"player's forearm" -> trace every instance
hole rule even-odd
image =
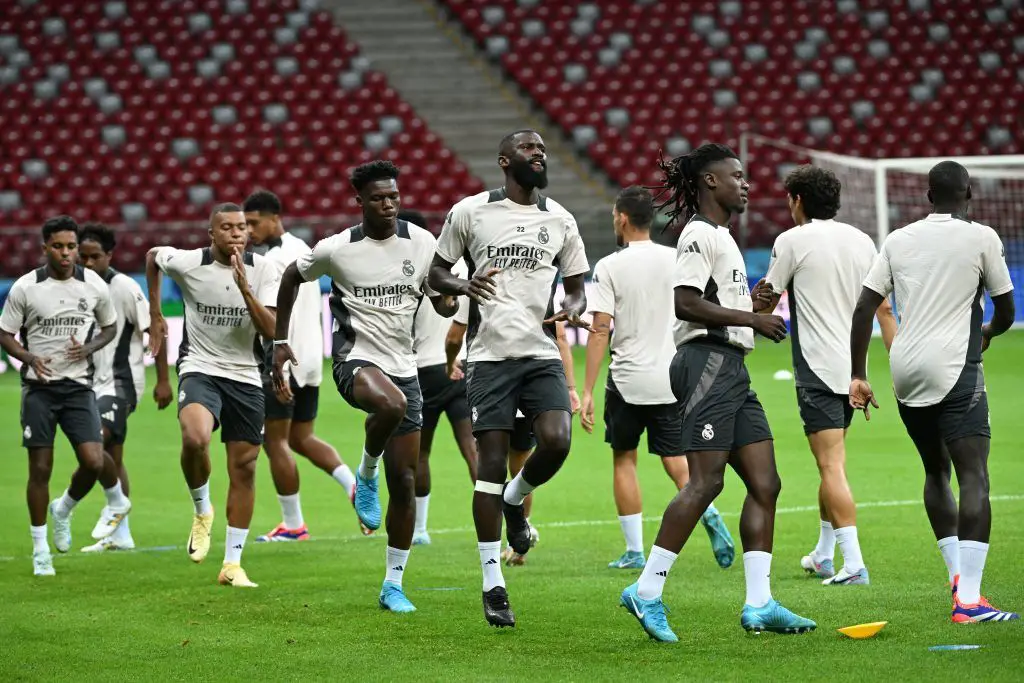
[[[574,390],[576,386],[573,355],[571,346],[565,333],[564,325],[556,325],[556,344],[558,347],[566,378],[567,387]]]
[[[449,368],[453,367],[458,358],[462,348],[463,340],[466,330],[466,326],[453,322],[445,338],[445,348],[447,367]]]
[[[266,339],[273,339],[276,331],[276,310],[268,308],[258,301],[251,289],[247,289],[243,294],[243,298],[257,332]]]
[[[570,314],[579,316],[584,314],[587,304],[584,281],[584,276],[581,274],[563,279],[563,286],[565,293],[562,303],[562,309]]]
[[[304,281],[295,264],[291,263],[285,270],[282,276],[278,291],[276,313],[276,328],[270,338],[280,340],[288,340],[292,311],[300,286]]]
[[[605,357],[609,341],[609,327],[607,323],[595,321],[593,325],[595,331],[589,334],[587,342],[585,368],[585,381],[584,392],[591,395],[595,387],[602,363]]]
[[[92,354],[112,342],[116,335],[116,324],[106,326],[101,329],[100,334],[88,343],[83,346],[83,351],[87,356]]]
[[[160,345],[159,350],[155,358],[155,368],[158,383],[165,383],[169,382],[169,373],[166,343]]]
[[[146,256],[146,278],[151,317],[157,318],[162,317],[161,301],[162,297],[161,289],[162,281],[162,274],[156,262],[157,247],[149,250]]]
[[[851,345],[852,379],[867,379],[866,365],[868,349],[871,337],[872,319],[884,297],[869,289],[864,288],[853,313],[851,328]]]
[[[451,270],[454,264],[447,262],[439,256],[435,255],[428,272],[428,284],[431,289],[443,295],[456,296],[465,294],[470,283],[454,275]]]
[[[1009,330],[1015,321],[1015,306],[1013,298],[1013,291],[1007,293],[993,298],[994,313],[991,321],[983,327],[983,333],[990,340],[995,337],[1000,335]]]
[[[676,289],[675,304],[675,312],[678,319],[711,327],[753,327],[755,313],[724,307],[706,300],[694,289],[682,287]]]
[[[882,304],[878,309],[876,313],[876,318],[879,324],[884,344],[888,352],[891,348],[894,339],[898,331],[898,323],[893,312],[891,305],[888,300],[884,300]]]
[[[32,356],[12,334],[6,331],[0,330],[0,346],[7,355],[16,359],[23,364],[29,362]]]

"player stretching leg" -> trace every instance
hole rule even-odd
[[[53,542],[59,553],[67,552],[71,546],[71,513],[77,503],[90,491],[98,478],[102,483],[111,515],[102,533],[109,536],[129,513],[131,505],[123,492],[112,460],[104,455],[100,422],[93,390],[94,370],[93,355],[115,338],[117,318],[107,285],[99,276],[75,263],[78,240],[78,225],[68,215],[47,219],[42,228],[43,252],[47,264],[19,278],[11,287],[0,317],[0,348],[23,364],[21,418],[24,442],[30,463],[27,496],[33,545],[33,571],[36,576],[55,575],[47,537],[47,510],[53,518]],[[73,447],[79,465],[62,497],[49,502],[49,485],[53,463],[53,444],[58,424]],[[92,336],[98,326],[100,333]]]
[[[817,547],[801,559],[802,569],[825,580],[826,585],[865,585],[870,581],[858,541],[855,506],[845,472],[845,436],[854,412],[849,403],[849,324],[863,280],[877,253],[873,240],[859,228],[833,220],[840,207],[840,182],[831,171],[804,165],[785,178],[789,206],[796,226],[776,238],[768,271],[754,293],[754,311],[772,313],[782,293],[788,289],[792,336],[792,353],[798,406],[807,438],[822,478],[819,490],[820,530]],[[887,349],[898,329],[889,302],[884,300],[876,313]],[[833,559],[837,539],[845,561],[838,573],[834,571]]]
[[[301,285],[293,309],[289,337],[299,365],[285,369],[293,399],[288,403],[281,403],[273,388],[270,370],[270,348],[265,349],[269,361],[262,372],[266,410],[264,445],[282,513],[282,523],[267,534],[257,537],[257,542],[307,540],[310,534],[303,517],[299,494],[299,473],[292,451],[298,452],[340,484],[354,507],[355,476],[332,446],[316,437],[313,426],[318,413],[319,391],[323,369],[322,300],[318,282]],[[280,275],[292,262],[311,251],[302,240],[285,231],[281,220],[282,208],[279,198],[269,191],[260,190],[248,196],[243,205],[252,243],[267,249],[263,254]],[[364,533],[372,533],[364,527]]]
[[[79,260],[82,265],[96,273],[107,283],[117,317],[115,342],[100,349],[94,356],[96,371],[95,393],[102,426],[104,450],[114,461],[125,497],[129,495],[129,479],[124,463],[124,444],[126,439],[128,416],[134,412],[145,389],[144,336],[150,321],[148,301],[136,281],[110,266],[116,242],[114,232],[103,224],[87,223],[79,231]],[[99,540],[94,544],[83,548],[83,552],[133,549],[135,545],[129,529],[129,519],[126,515],[112,534],[108,532],[115,514],[106,505],[91,535]],[[168,379],[166,354],[162,352],[156,360],[157,384],[153,394],[160,410],[166,408],[173,398]]]
[[[890,367],[900,416],[925,468],[924,504],[947,569],[953,593],[952,622],[961,623],[1019,620],[1019,614],[994,608],[981,594],[982,577],[989,547],[991,524],[988,466],[991,432],[981,356],[994,338],[1010,328],[1015,318],[1013,289],[1000,238],[992,228],[967,219],[971,190],[969,172],[957,162],[943,161],[930,170],[928,196],[933,212],[923,219],[889,234],[866,279],[853,316],[851,336],[852,380],[849,391],[851,406],[868,414],[869,405],[878,408],[866,376],[866,358],[870,339],[872,314],[892,291],[902,322],[891,348]],[[994,313],[990,322],[983,325],[982,293],[986,290],[992,298]],[[950,489],[951,464],[960,486],[959,509]]]
[[[255,489],[255,468],[263,433],[264,399],[260,375],[261,351],[257,335],[273,335],[278,274],[266,258],[244,251],[249,235],[242,207],[233,203],[215,205],[210,218],[211,246],[187,251],[168,247],[155,247],[147,253],[146,272],[150,303],[150,346],[158,354],[166,340],[166,323],[161,314],[161,271],[174,280],[181,290],[185,308],[185,328],[177,365],[179,379],[178,412],[182,440],[181,467],[194,504],[194,517],[186,551],[193,562],[202,562],[208,554],[214,514],[209,491],[210,464],[209,447],[213,432],[219,428],[226,450],[229,480],[225,556],[218,582],[237,587],[256,587],[241,566],[241,558],[253,512]]]
[[[286,269],[280,285],[274,359],[275,387],[286,396],[291,391],[282,374],[286,360],[296,362],[287,337],[295,294],[301,284],[328,275],[332,282],[331,308],[334,318],[333,373],[339,392],[349,404],[367,413],[364,452],[357,476],[356,510],[363,524],[375,531],[381,524],[381,509],[378,493],[378,465],[383,456],[388,489],[386,572],[379,599],[380,607],[395,612],[413,612],[415,608],[403,592],[402,583],[412,542],[415,517],[415,477],[420,445],[422,403],[413,348],[413,327],[417,308],[426,292],[437,313],[450,318],[458,304],[453,297],[441,297],[424,288],[436,241],[428,231],[397,219],[399,205],[398,168],[388,161],[376,161],[356,167],[350,178],[363,214],[363,223],[324,240]]]
[[[571,441],[571,405],[558,349],[544,323],[564,322],[590,328],[580,318],[586,305],[583,277],[589,270],[582,241],[574,218],[554,201],[538,192],[547,186],[545,145],[539,134],[530,130],[511,133],[500,142],[498,162],[505,175],[504,187],[463,199],[449,212],[430,273],[430,287],[445,294],[470,296],[468,347],[468,394],[479,453],[479,468],[473,506],[483,578],[484,618],[493,626],[514,626],[515,618],[509,604],[499,561],[502,518],[504,512],[508,542],[516,553],[525,554],[530,548],[530,529],[523,506],[525,496],[557,474],[568,455]],[[538,445],[520,473],[504,487],[510,434],[520,405],[531,423]],[[561,271],[566,294],[560,312],[545,320],[555,276]],[[451,274],[453,264],[463,255],[473,279],[466,281]]]
[[[651,241],[649,230],[654,217],[653,199],[646,189],[631,186],[620,193],[613,208],[613,227],[620,250],[596,263],[593,280],[595,287],[589,306],[595,332],[588,336],[585,383],[581,424],[591,434],[595,425],[593,391],[608,345],[612,318],[616,321],[604,404],[605,440],[613,450],[613,490],[620,524],[627,545],[624,554],[607,566],[620,569],[644,568],[645,563],[642,530],[642,504],[637,472],[637,446],[646,430],[649,452],[661,457],[663,467],[678,489],[683,489],[689,477],[678,407],[669,382],[669,369],[674,353],[672,313],[674,250]],[[717,509],[711,504],[700,519],[709,536],[717,563],[724,569],[732,565],[735,554],[734,542]]]
[[[739,524],[747,592],[740,623],[746,631],[802,632],[814,629],[816,624],[789,611],[773,599],[769,582],[776,504],[781,485],[775,461],[772,437],[765,413],[751,386],[743,357],[754,348],[754,331],[778,343],[786,336],[785,324],[778,316],[753,314],[744,260],[726,225],[732,217],[746,210],[748,188],[742,165],[733,151],[724,145],[707,144],[660,166],[665,175],[664,190],[670,198],[661,206],[674,205],[668,216],[673,222],[681,215],[689,220],[679,238],[674,279],[676,317],[683,322],[676,330],[677,351],[670,367],[672,391],[682,407],[683,436],[691,479],[665,510],[657,537],[639,581],[623,590],[620,600],[653,639],[674,642],[678,640],[668,624],[661,596],[669,571],[703,513],[722,490],[725,467],[731,465],[748,489]]]

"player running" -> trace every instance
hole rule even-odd
[[[869,413],[869,406],[878,407],[866,375],[866,359],[871,333],[871,315],[892,291],[902,322],[890,352],[890,365],[899,414],[920,455],[926,474],[924,497],[926,510],[946,565],[953,595],[952,622],[963,623],[1018,620],[1019,614],[994,608],[981,594],[981,582],[989,546],[991,519],[988,467],[991,429],[981,356],[993,339],[1010,328],[1015,318],[1013,287],[999,236],[992,228],[969,220],[967,214],[972,193],[968,170],[954,161],[943,161],[930,169],[928,197],[933,213],[888,235],[866,279],[853,316],[851,337],[852,381],[849,390],[851,406]],[[982,293],[988,291],[995,309],[990,323],[983,324]],[[959,509],[950,488],[951,464],[957,475],[960,497]]]
[[[241,206],[225,203],[214,206],[210,218],[210,247],[188,250],[157,246],[147,253],[146,272],[150,304],[150,346],[155,355],[166,341],[167,325],[160,308],[162,272],[175,281],[182,293],[185,309],[185,326],[177,363],[179,380],[178,411],[182,442],[181,467],[194,504],[194,517],[186,551],[193,562],[202,562],[208,554],[214,513],[209,492],[210,463],[209,447],[213,432],[219,429],[226,450],[229,480],[225,553],[219,584],[249,588],[257,587],[241,566],[241,557],[248,534],[254,506],[256,461],[263,438],[264,398],[259,370],[264,358],[258,335],[273,335],[278,277],[275,267],[264,257],[244,251],[249,234]]]
[[[665,178],[661,194],[668,194],[670,226],[681,216],[689,219],[679,238],[674,276],[676,318],[684,322],[676,331],[677,351],[669,368],[673,393],[682,407],[683,435],[691,479],[665,510],[654,546],[638,582],[623,590],[620,600],[653,639],[675,643],[678,639],[668,624],[661,595],[670,569],[702,514],[722,490],[726,465],[732,466],[748,489],[740,521],[746,592],[740,623],[746,631],[792,633],[814,630],[816,623],[791,612],[771,597],[770,576],[776,504],[781,485],[775,462],[772,435],[763,409],[751,386],[743,357],[754,348],[754,331],[778,343],[786,336],[785,324],[779,316],[754,314],[743,257],[727,226],[732,217],[746,210],[748,189],[742,165],[734,152],[722,144],[705,144],[660,166]]]
[[[107,284],[95,273],[76,264],[79,227],[71,217],[64,215],[49,219],[42,226],[43,253],[47,263],[19,278],[11,287],[0,317],[0,346],[11,357],[22,363],[21,421],[23,440],[30,461],[27,496],[33,545],[33,575],[40,576],[55,575],[47,535],[47,510],[53,519],[53,544],[60,553],[68,552],[72,542],[70,521],[73,509],[100,479],[110,513],[100,535],[113,534],[132,508],[122,489],[112,460],[104,454],[100,420],[93,387],[95,371],[94,354],[115,339],[117,318]],[[48,503],[54,441],[58,424],[72,446],[79,464],[62,496]]]
[[[848,396],[850,373],[849,324],[863,280],[877,253],[873,240],[862,230],[834,219],[840,207],[841,183],[830,170],[805,165],[791,172],[784,181],[791,213],[796,226],[780,235],[775,241],[766,278],[754,289],[754,311],[772,313],[782,293],[788,290],[791,316],[792,350],[797,400],[806,435],[822,479],[819,490],[820,532],[816,549],[801,559],[802,569],[822,579],[825,585],[864,585],[871,583],[858,540],[855,505],[845,472],[845,436],[853,415]],[[884,300],[876,313],[886,347],[890,346],[898,328],[889,302]],[[837,574],[833,559],[837,540],[845,561]]]
[[[150,323],[149,304],[138,283],[132,278],[114,269],[111,265],[116,239],[114,232],[102,223],[86,223],[79,230],[78,256],[80,264],[96,273],[107,283],[117,318],[115,342],[103,347],[94,356],[97,377],[93,386],[101,422],[104,450],[114,461],[124,494],[129,495],[129,479],[124,463],[124,446],[127,435],[128,417],[134,412],[145,389],[145,335]],[[91,535],[98,540],[95,544],[82,548],[82,552],[97,552],[109,550],[129,550],[136,547],[129,528],[129,519],[126,515],[112,534],[107,532],[114,514],[106,505]],[[164,349],[156,359],[157,384],[153,391],[159,410],[166,408],[174,398],[169,382],[166,354]]]
[[[289,336],[298,364],[285,369],[292,396],[291,402],[281,402],[274,389],[271,374],[271,347],[268,340],[265,350],[267,361],[262,377],[265,403],[264,446],[270,462],[270,469],[282,513],[282,523],[268,533],[257,538],[257,542],[303,541],[310,537],[302,512],[299,493],[299,473],[292,451],[298,452],[341,485],[350,502],[354,506],[355,476],[333,447],[316,436],[314,430],[319,404],[319,390],[323,372],[322,298],[319,283],[314,281],[300,286],[293,308]],[[243,205],[251,242],[266,249],[263,254],[280,276],[288,265],[310,252],[305,242],[284,230],[281,217],[283,212],[279,198],[270,191],[260,190],[248,196]]]
[[[689,478],[678,406],[669,381],[669,368],[674,354],[673,329],[675,318],[672,312],[674,249],[651,242],[649,230],[654,217],[653,199],[646,189],[632,186],[619,193],[613,208],[613,227],[620,250],[598,261],[594,270],[592,295],[588,307],[593,316],[593,332],[588,336],[581,425],[590,434],[595,427],[594,386],[607,351],[612,319],[616,320],[604,402],[605,440],[613,450],[613,488],[618,517],[626,544],[625,552],[607,566],[619,569],[635,569],[645,567],[642,522],[642,504],[637,472],[637,446],[646,430],[649,453],[660,456],[666,473],[681,490]],[[709,536],[717,563],[723,568],[731,567],[735,554],[733,539],[713,503],[700,518]]]
[[[543,324],[561,321],[590,328],[580,317],[586,306],[583,276],[589,271],[582,240],[574,219],[563,207],[538,192],[547,186],[547,165],[544,141],[536,131],[524,130],[509,134],[500,142],[498,162],[505,175],[504,187],[463,199],[451,210],[442,231],[430,275],[431,287],[444,294],[470,296],[467,380],[474,432],[478,440],[479,466],[473,506],[483,578],[483,611],[488,624],[499,627],[516,625],[499,563],[502,515],[504,511],[508,541],[514,551],[524,555],[529,549],[531,536],[523,505],[526,495],[553,477],[568,456],[571,440],[571,409],[565,375],[555,343]],[[504,486],[510,434],[521,405],[539,444],[518,475]],[[560,312],[544,321],[553,291],[553,280],[561,270],[566,294]],[[455,277],[450,271],[459,257],[465,257],[471,280]]]
[[[397,219],[399,205],[398,168],[389,161],[374,161],[355,168],[350,179],[363,213],[363,222],[324,240],[286,269],[280,285],[274,359],[275,384],[278,392],[291,393],[282,373],[286,360],[295,361],[288,337],[293,302],[300,284],[328,275],[332,282],[331,308],[334,319],[333,374],[339,391],[349,404],[367,413],[364,453],[357,473],[356,510],[363,524],[374,531],[381,525],[381,508],[378,492],[378,465],[383,456],[388,489],[386,573],[379,599],[380,608],[400,613],[416,611],[401,587],[411,548],[415,518],[415,478],[420,445],[422,403],[413,348],[415,313],[425,294],[440,316],[451,317],[459,303],[452,297],[442,297],[425,288],[426,278],[437,240],[426,230]]]

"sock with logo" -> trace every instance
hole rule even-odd
[[[989,544],[970,540],[959,540],[959,550],[961,569],[960,578],[958,586],[958,598],[963,605],[975,605],[981,600],[981,582],[989,548]]]
[[[194,503],[195,514],[207,515],[212,513],[212,507],[210,499],[209,482],[205,482],[202,486],[194,489],[190,489],[190,494]]]
[[[68,490],[65,490],[61,497],[57,500],[52,513],[57,516],[64,518],[69,516],[79,501],[72,498]]]
[[[946,566],[950,584],[954,582],[955,577],[960,574],[960,561],[959,538],[955,535],[937,540],[937,544]]]
[[[387,559],[385,582],[390,582],[401,586],[404,573],[408,560],[410,550],[401,550],[388,546],[386,551]]]
[[[820,520],[820,530],[818,542],[811,555],[820,562],[826,560],[833,560],[834,556],[836,541],[836,535],[832,525],[829,521],[824,520]]]
[[[677,558],[678,554],[655,545],[651,550],[644,568],[638,581],[638,596],[644,600],[651,600],[661,597],[668,574]]]
[[[415,498],[415,504],[416,508],[414,533],[421,534],[427,532],[427,521],[430,495],[428,494],[425,496]]]
[[[852,574],[864,568],[864,564],[858,539],[857,530],[855,526],[839,528],[835,530],[835,535],[844,559],[844,568],[848,573]]]
[[[343,464],[334,469],[331,475],[343,488],[348,496],[352,497],[356,483],[355,477],[351,469],[347,465]]]
[[[224,564],[240,564],[243,550],[249,531],[248,529],[240,529],[229,526],[226,527],[226,539]]]
[[[289,495],[278,495],[280,506],[282,511],[283,523],[286,529],[291,530],[296,530],[304,527],[304,521],[300,501],[300,493]]]
[[[378,468],[379,462],[383,454],[382,453],[375,456],[370,455],[364,447],[361,461],[358,469],[359,475],[365,479],[372,479],[378,477]]]
[[[760,551],[751,551],[743,553],[744,570],[746,585],[746,597],[745,604],[758,608],[765,606],[772,598],[770,587],[770,573],[772,557],[771,553]]]
[[[505,502],[511,505],[521,506],[528,495],[538,487],[530,484],[523,479],[523,470],[521,470],[505,488],[503,496]]]
[[[500,558],[501,541],[495,541],[493,542],[478,542],[478,547],[483,576],[483,591],[485,592],[490,590],[497,586],[503,587],[506,585],[502,574]]]
[[[618,517],[628,552],[643,552],[642,513],[638,513],[630,515],[621,515]]]
[[[48,532],[47,523],[40,526],[30,526],[30,531],[33,544],[33,553],[42,552],[49,553],[49,548],[47,536]]]
[[[127,497],[123,493],[121,482],[118,480],[114,486],[104,489],[107,505],[111,510],[118,511],[122,511],[129,507],[130,504]]]

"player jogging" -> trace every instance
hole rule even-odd
[[[107,284],[95,273],[76,264],[79,227],[71,217],[64,215],[49,219],[42,226],[43,253],[47,263],[21,277],[12,285],[0,316],[0,348],[22,363],[21,421],[23,440],[30,461],[27,496],[33,545],[33,571],[36,576],[51,576],[55,574],[47,536],[47,510],[53,520],[53,544],[63,554],[71,548],[71,511],[100,478],[110,513],[100,535],[109,536],[129,513],[131,505],[121,488],[113,461],[104,454],[100,420],[92,387],[95,375],[94,354],[115,338],[117,320]],[[73,448],[79,464],[62,496],[49,503],[49,484],[53,463],[53,446],[58,424]]]
[[[679,409],[669,381],[669,368],[675,350],[673,340],[673,289],[674,249],[651,242],[649,230],[654,217],[653,198],[645,188],[631,187],[620,192],[613,207],[613,227],[620,250],[598,261],[594,270],[592,295],[588,307],[593,316],[593,332],[587,337],[586,368],[581,424],[589,434],[595,427],[594,387],[608,348],[611,322],[615,320],[604,405],[605,440],[613,450],[613,488],[618,517],[626,544],[625,552],[607,566],[619,569],[643,568],[645,562],[642,529],[642,504],[637,472],[637,449],[641,436],[646,432],[649,453],[660,456],[665,472],[680,490],[688,482],[688,472]],[[731,567],[735,554],[733,539],[713,503],[700,518],[709,536],[717,563],[723,568]]]
[[[357,167],[350,178],[363,214],[363,223],[323,240],[284,271],[280,287],[274,357],[275,383],[279,391],[290,392],[282,374],[286,360],[295,360],[288,336],[293,301],[300,284],[328,275],[332,282],[331,309],[333,316],[333,375],[340,394],[351,405],[367,413],[363,454],[357,475],[355,507],[362,523],[373,531],[381,525],[381,507],[378,495],[379,463],[383,456],[388,489],[386,572],[378,603],[385,610],[402,613],[416,611],[401,587],[411,548],[415,518],[415,473],[419,456],[422,403],[413,348],[415,312],[425,294],[440,315],[451,317],[458,301],[425,290],[425,281],[437,240],[426,230],[397,219],[400,200],[397,167],[389,161],[374,161]]]
[[[816,548],[800,560],[803,570],[822,579],[825,585],[867,585],[870,581],[858,539],[854,501],[846,476],[845,435],[853,416],[848,394],[850,374],[849,325],[861,285],[877,254],[874,242],[864,231],[833,219],[840,208],[841,183],[830,170],[803,165],[790,173],[784,181],[790,210],[796,226],[779,235],[774,244],[768,272],[754,294],[754,311],[772,313],[782,293],[787,290],[791,317],[792,353],[798,407],[809,444],[818,466],[821,482],[819,490],[820,530]],[[890,346],[898,328],[888,300],[884,300],[876,313],[886,347]],[[833,562],[837,540],[843,555],[844,565],[836,573]]]
[[[309,531],[304,521],[299,494],[299,473],[292,451],[298,452],[340,484],[349,500],[354,506],[355,476],[333,447],[316,436],[314,430],[319,404],[319,390],[323,372],[322,298],[319,283],[315,281],[301,285],[293,306],[289,336],[298,364],[285,369],[293,401],[284,404],[278,397],[272,382],[269,338],[265,349],[268,361],[262,373],[266,416],[265,420],[264,447],[270,462],[270,469],[282,513],[282,523],[266,534],[257,538],[257,542],[301,541],[309,538]],[[243,206],[252,244],[265,248],[263,254],[280,276],[289,265],[311,251],[305,242],[286,231],[282,223],[282,206],[278,197],[270,191],[259,190],[247,197]]]
[[[502,516],[504,512],[508,542],[514,551],[524,555],[530,548],[530,530],[522,503],[529,493],[552,478],[568,456],[571,440],[571,409],[564,371],[552,333],[543,327],[556,276],[560,270],[566,292],[561,311],[547,320],[590,327],[579,318],[585,309],[584,275],[590,270],[575,219],[556,202],[538,192],[547,186],[547,162],[543,138],[533,130],[522,130],[507,135],[500,143],[498,161],[505,174],[504,187],[463,199],[450,212],[440,236],[430,275],[430,287],[445,294],[470,296],[467,381],[474,432],[478,442],[479,466],[473,506],[483,578],[484,619],[493,626],[514,626],[516,620],[509,604],[499,559]],[[504,486],[510,434],[520,405],[531,424],[538,446],[519,474]],[[464,256],[472,280],[457,279],[450,271],[455,262]]]
[[[1013,288],[999,236],[992,228],[969,220],[966,215],[972,194],[968,170],[954,161],[943,161],[930,169],[928,197],[933,213],[888,235],[866,279],[853,316],[851,336],[852,380],[849,390],[851,406],[868,414],[869,406],[878,407],[866,375],[866,357],[870,340],[871,315],[892,291],[902,321],[890,352],[890,368],[900,416],[925,468],[924,503],[946,567],[953,594],[952,622],[963,623],[1018,620],[1018,614],[993,608],[981,595],[981,582],[989,546],[991,524],[988,467],[991,431],[981,356],[993,339],[1010,328],[1015,318]],[[995,309],[990,323],[983,324],[982,293],[988,291]],[[958,478],[959,508],[950,488],[951,466]]]
[[[775,511],[781,484],[775,462],[772,436],[765,413],[751,386],[743,357],[753,349],[755,331],[778,343],[786,336],[785,324],[778,316],[753,314],[744,260],[727,226],[732,217],[746,210],[748,187],[740,161],[730,148],[719,144],[705,144],[660,166],[665,176],[661,194],[668,193],[670,226],[681,216],[690,219],[679,237],[674,278],[676,317],[684,323],[677,328],[677,350],[670,367],[671,388],[680,406],[690,479],[665,510],[660,528],[639,581],[623,590],[620,600],[653,639],[671,642],[679,640],[668,625],[661,596],[670,569],[702,514],[722,490],[725,467],[732,466],[748,490],[740,521],[746,592],[740,623],[746,631],[802,632],[814,629],[816,624],[789,611],[772,598],[770,580]]]
[[[129,495],[129,480],[124,461],[124,446],[127,436],[129,416],[134,412],[145,389],[144,336],[150,324],[149,303],[137,281],[110,266],[116,242],[114,231],[99,223],[86,223],[80,228],[78,254],[80,264],[98,274],[107,284],[117,318],[115,341],[99,350],[94,356],[96,372],[94,387],[102,428],[104,450],[113,459],[125,496]],[[129,517],[125,517],[111,535],[105,533],[113,513],[106,505],[92,535],[100,541],[81,549],[85,552],[134,549],[135,545],[129,529]],[[174,399],[169,382],[166,355],[164,350],[156,359],[157,384],[154,390],[154,398],[162,411]]]
[[[166,324],[161,311],[161,272],[173,279],[183,293],[185,321],[178,359],[178,416],[182,438],[181,467],[194,504],[194,517],[186,551],[193,562],[202,562],[208,554],[214,514],[209,491],[210,464],[209,447],[213,432],[220,429],[227,456],[229,481],[225,556],[218,583],[238,587],[256,587],[241,566],[241,557],[248,534],[254,506],[256,461],[263,438],[264,398],[259,370],[264,357],[258,335],[272,336],[274,325],[274,309],[278,277],[274,266],[264,257],[243,251],[249,238],[242,207],[226,202],[213,207],[210,219],[211,246],[201,249],[185,250],[157,246],[147,253],[146,272],[150,303],[150,347],[156,354],[166,342]]]

